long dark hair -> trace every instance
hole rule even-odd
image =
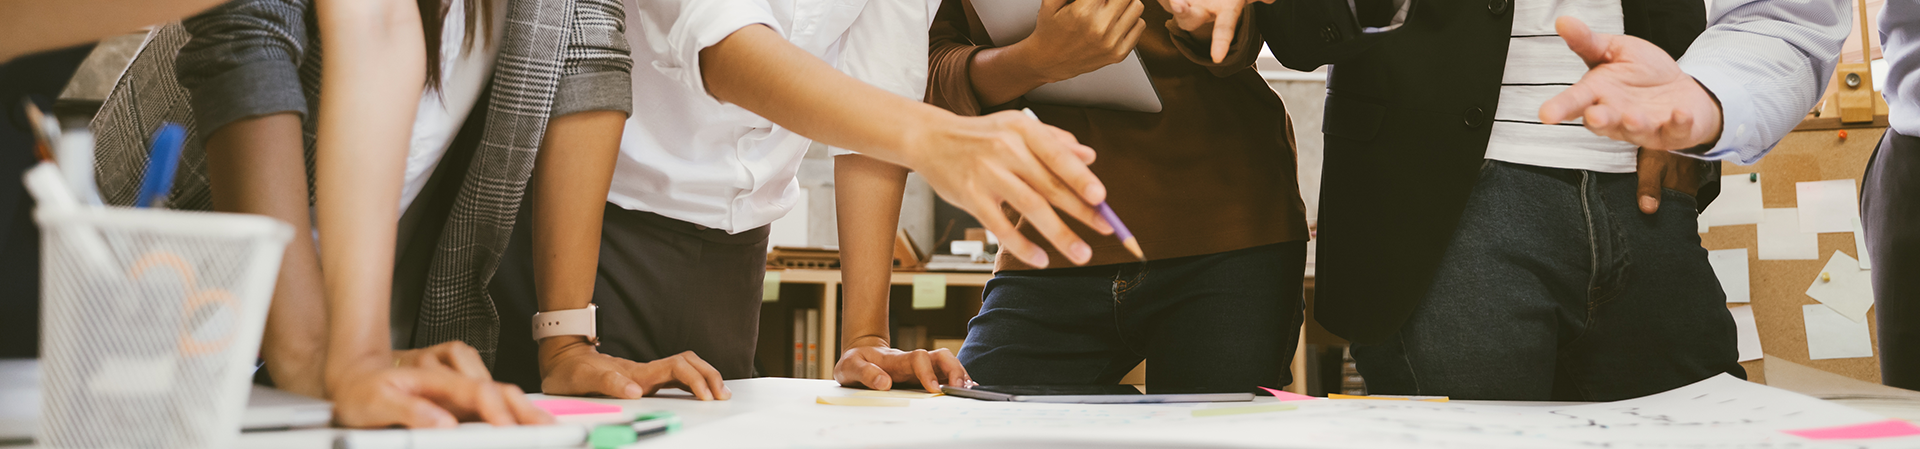
[[[448,1],[458,2],[463,5],[465,17],[465,31],[462,46],[469,51],[474,47],[477,37],[490,35],[492,24],[490,17],[493,0],[416,0],[421,18],[426,50],[426,89],[431,90],[439,90],[441,83],[440,62],[441,41],[446,15],[449,11]],[[482,40],[477,42],[486,43]]]

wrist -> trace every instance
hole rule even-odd
[[[869,334],[856,337],[848,341],[847,346],[850,349],[864,347],[869,347],[890,348],[891,346],[885,337],[875,334]]]
[[[592,342],[584,336],[572,335],[545,338],[539,341],[538,355],[540,363],[539,367],[543,377],[560,360],[579,355],[597,353],[597,350]]]
[[[1051,73],[1043,68],[1063,67],[1058,62],[1036,50],[1036,46],[1043,45],[1030,38],[1002,48],[1003,54],[999,57],[1012,64],[1001,64],[1005,74],[1016,77],[1020,84],[1028,84],[1037,86],[1067,80],[1079,74]]]
[[[328,393],[340,391],[343,385],[351,380],[365,377],[369,373],[395,367],[397,363],[397,352],[382,348],[381,350],[367,351],[353,356],[335,357],[330,357],[327,363],[323,382]]]
[[[1707,97],[1711,108],[1711,117],[1713,122],[1709,127],[1711,133],[1701,145],[1708,148],[1715,147],[1723,132],[1725,123],[1724,110],[1718,97],[1703,83],[1696,78],[1689,76]]]

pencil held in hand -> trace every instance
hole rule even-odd
[[[1143,262],[1147,261],[1137,239],[1133,236],[1107,203],[1103,202],[1095,208],[1100,215],[1114,230],[1114,236],[1120,240],[1125,248]]]

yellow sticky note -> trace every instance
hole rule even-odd
[[[925,399],[944,395],[941,393],[933,393],[911,390],[891,390],[887,391],[867,390],[853,392],[851,396],[885,398],[914,399]]]
[[[909,401],[905,399],[891,398],[882,398],[851,396],[819,396],[815,399],[818,404],[842,406],[873,407],[905,407],[909,405]]]
[[[781,272],[777,271],[767,271],[765,273],[762,298],[764,302],[774,302],[779,300],[781,280]]]
[[[946,299],[946,289],[947,281],[945,275],[914,275],[913,280],[913,299],[912,308],[917,310],[928,309],[941,309],[945,307]]]
[[[1193,417],[1210,417],[1262,413],[1293,410],[1297,409],[1297,406],[1289,404],[1265,404],[1249,406],[1231,407],[1212,408],[1193,410],[1191,413]]]

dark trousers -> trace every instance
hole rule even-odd
[[[716,368],[725,379],[753,377],[753,357],[755,353],[769,228],[765,226],[734,235],[647,212],[633,211],[608,203],[606,207],[593,298],[597,307],[599,352],[644,363],[690,350]],[[531,339],[530,319],[539,310],[533,278],[530,207],[522,207],[521,226],[516,226],[509,248],[490,287],[502,323],[499,358],[494,374],[497,380],[518,384],[527,391],[539,391],[537,344]]]
[[[1657,214],[1643,215],[1636,206],[1636,175],[1545,168],[1489,161],[1484,166],[1427,295],[1398,333],[1381,344],[1353,346],[1353,356],[1371,394],[1438,395],[1480,400],[1564,400],[1609,401],[1657,393],[1726,372],[1745,376],[1737,362],[1736,328],[1697,234],[1695,198],[1672,190],[1665,191]]]
[[[1871,276],[1874,293],[1882,379],[1885,385],[1920,390],[1920,138],[1900,135],[1889,128],[1872,157],[1862,181],[1861,203],[1862,223],[1872,267]]]
[[[1142,360],[1150,360],[1146,371],[1148,392],[1253,392],[1256,386],[1280,387],[1292,382],[1289,366],[1297,345],[1302,317],[1301,294],[1306,242],[1288,242],[1201,256],[1093,267],[1001,272],[987,283],[982,311],[969,322],[969,332],[959,357],[974,381],[989,385],[1115,384]]]

